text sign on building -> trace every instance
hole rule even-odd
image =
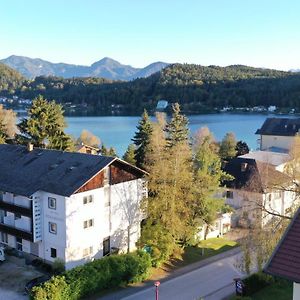
[[[42,224],[41,217],[41,207],[39,198],[35,197],[34,196],[33,203],[33,207],[32,205],[33,213],[33,242],[37,242],[42,240],[42,229],[41,222]]]

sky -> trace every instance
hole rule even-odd
[[[19,55],[59,62],[88,65],[105,57],[110,57],[123,63],[138,67],[143,67],[155,61],[190,63],[205,65],[218,65],[222,66],[238,64],[283,70],[300,68],[300,16],[300,1],[294,0],[140,0],[11,0],[0,0],[0,59],[13,55]]]

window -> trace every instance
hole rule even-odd
[[[93,201],[93,195],[87,195],[89,196],[84,196],[83,199],[83,204],[86,204],[94,202]]]
[[[7,244],[8,244],[8,237],[7,233],[1,232],[1,242]]]
[[[15,213],[14,216],[15,220],[20,219],[21,219],[21,214],[17,213]]]
[[[18,251],[22,251],[22,239],[17,237],[16,238],[16,248]]]
[[[110,237],[106,238],[103,240],[103,256],[104,256],[110,253]]]
[[[226,191],[226,198],[234,199],[233,198],[233,191]]]
[[[56,198],[50,197],[48,197],[48,208],[56,210]]]
[[[248,164],[246,163],[242,163],[241,166],[241,172],[245,172],[247,168]]]
[[[57,224],[52,222],[49,222],[49,232],[53,234],[57,234]]]
[[[84,229],[85,229],[93,226],[94,224],[94,220],[93,219],[89,219],[89,220],[84,221],[84,227],[83,225]]]
[[[55,248],[51,248],[51,258],[56,258],[57,256],[57,250]]]
[[[89,256],[93,254],[93,248],[91,245],[90,247],[83,249],[83,257],[85,257]]]

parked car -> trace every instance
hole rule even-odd
[[[49,275],[42,275],[44,276],[37,277],[33,279],[26,283],[25,288],[25,293],[28,294],[29,294],[31,289],[36,286],[40,285],[47,281],[51,278]]]

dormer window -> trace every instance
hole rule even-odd
[[[242,163],[241,166],[241,172],[245,172],[247,168],[248,164],[249,163]]]

